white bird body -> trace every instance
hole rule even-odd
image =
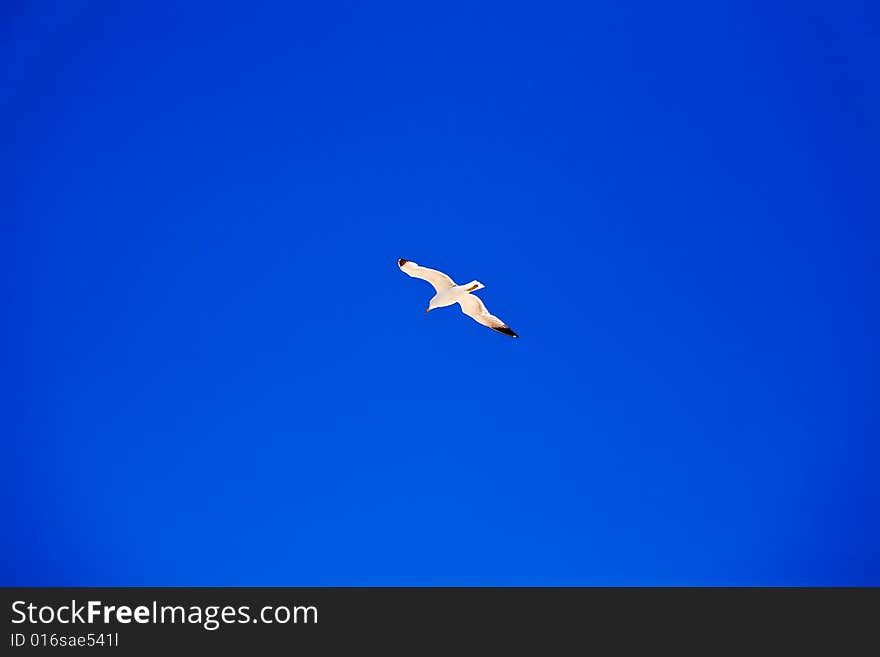
[[[480,298],[471,293],[477,290],[484,289],[484,285],[476,280],[463,285],[458,285],[446,274],[440,271],[420,266],[415,262],[402,259],[398,259],[398,265],[403,272],[414,278],[419,278],[428,282],[434,287],[436,293],[430,300],[426,313],[436,308],[449,306],[458,303],[464,313],[479,323],[496,331],[515,338],[520,337],[501,320],[490,313]]]
[[[429,303],[429,309],[449,306],[459,302],[461,298],[473,291],[486,287],[477,281],[473,281],[465,285],[456,285],[434,295]]]

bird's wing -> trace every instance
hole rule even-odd
[[[417,263],[403,259],[398,259],[398,265],[402,271],[412,277],[422,279],[430,283],[438,294],[455,286],[455,282],[446,274],[437,270],[419,266]]]
[[[497,317],[489,313],[485,305],[480,298],[472,294],[465,294],[458,302],[460,305],[463,313],[469,316],[479,323],[501,333],[516,338],[520,337],[513,330]]]

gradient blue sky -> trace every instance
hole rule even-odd
[[[0,26],[2,157],[3,412],[0,583],[32,585],[437,585],[880,584],[878,361],[880,62],[877,10],[869,2],[333,3],[20,2],[5,3]],[[486,284],[480,296],[523,337],[517,341],[484,329],[451,308],[424,315],[431,288],[397,270],[399,256]]]

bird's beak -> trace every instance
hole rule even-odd
[[[430,312],[430,308],[429,308],[425,310],[425,312],[426,314]]]

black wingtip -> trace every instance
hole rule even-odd
[[[405,265],[408,261],[408,260],[400,258],[398,260],[398,265],[401,267]]]
[[[520,336],[515,332],[507,326],[500,327],[494,328],[494,330],[514,338],[519,338]]]

